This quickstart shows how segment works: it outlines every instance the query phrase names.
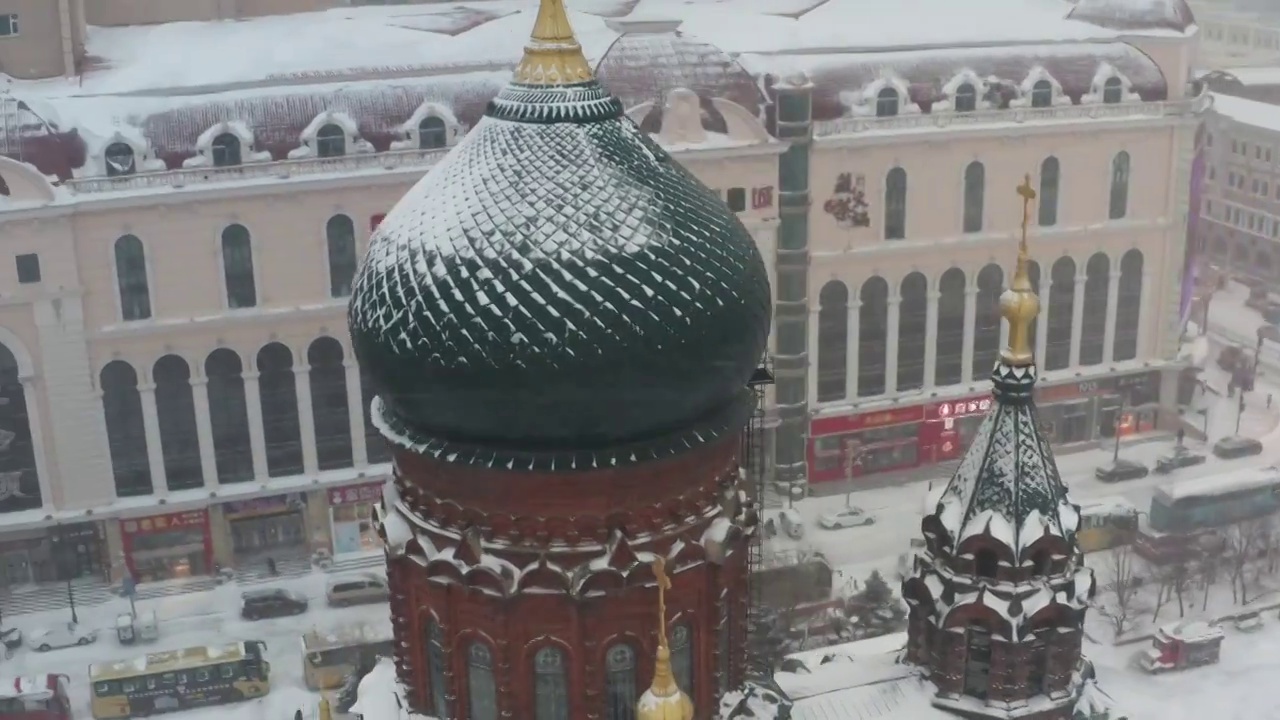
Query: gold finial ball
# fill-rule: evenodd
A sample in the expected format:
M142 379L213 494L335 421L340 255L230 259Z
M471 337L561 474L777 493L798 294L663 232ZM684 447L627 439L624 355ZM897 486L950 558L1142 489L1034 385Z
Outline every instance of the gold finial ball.
M1012 289L1006 289L1000 297L1000 307L1002 316L1009 322L1011 327L1029 326L1039 313L1040 309L1040 302L1036 294L1032 292L1022 292Z

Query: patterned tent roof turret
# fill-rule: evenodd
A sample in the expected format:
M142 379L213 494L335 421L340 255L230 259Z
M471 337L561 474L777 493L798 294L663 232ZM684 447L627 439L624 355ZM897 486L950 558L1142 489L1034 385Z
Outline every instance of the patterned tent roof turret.
M1078 0L1075 7L1068 13L1068 18L1078 20L1109 29L1123 31L1168 30L1181 33L1196 25L1195 17L1186 0Z
M348 315L354 349L376 392L374 422L400 446L447 461L516 470L599 468L671 455L737 432L751 409L748 381L760 361L769 333L771 299L766 269L755 242L736 215L625 116L622 103L595 80L569 27L562 0L543 0L532 39L512 82L493 99L472 131L400 200L377 228L355 283Z

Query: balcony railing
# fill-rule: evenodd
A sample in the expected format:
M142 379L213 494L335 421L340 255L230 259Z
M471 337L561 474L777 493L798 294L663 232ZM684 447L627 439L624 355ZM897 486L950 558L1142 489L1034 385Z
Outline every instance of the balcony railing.
M78 194L182 187L251 180L277 179L284 180L327 174L338 174L381 169L389 171L411 169L426 171L448 152L448 148L438 149L420 149L351 155L328 158L314 158L241 164L236 166L188 168L110 177L93 177L69 180L64 185Z
M1049 121L1084 121L1101 119L1152 118L1187 115L1206 109L1210 103L1206 92L1199 97L1183 100L1159 102L1137 102L1113 104L1066 105L1044 108L1017 108L963 112L914 113L885 117L846 117L814 123L814 136L819 137L854 135L879 131L901 131L969 127L1008 123L1020 124Z

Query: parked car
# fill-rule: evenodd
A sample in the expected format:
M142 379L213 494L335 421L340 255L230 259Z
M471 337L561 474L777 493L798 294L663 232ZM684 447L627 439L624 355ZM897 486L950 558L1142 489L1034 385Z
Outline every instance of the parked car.
M1171 452L1158 458L1156 462L1155 471L1161 474L1166 474L1178 469L1203 464L1206 460L1206 456L1202 454L1193 452L1184 446L1178 445Z
M787 536L794 540L800 540L804 535L805 526L802 517L798 511L793 508L789 508L779 512L779 523Z
M95 642L97 638L97 630L82 628L73 622L32 631L27 638L27 645L40 652L46 652L56 649L87 645Z
M299 615L307 611L309 604L307 598L296 592L279 588L250 590L241 595L242 604L241 617L246 620L254 620L295 615Z
M1263 618L1259 612L1254 611L1243 613L1235 617L1233 623L1236 630L1242 632L1251 633L1262 629L1264 624Z
M326 590L326 598L329 606L342 607L353 605L385 602L389 597L389 590L386 580L374 573L363 573L357 576L341 579L331 580L328 584Z
M1212 449L1213 454L1222 459L1231 459L1257 455L1263 451L1263 445L1259 440L1240 436L1230 436L1221 439L1215 443Z
M1095 477L1100 481L1107 483L1145 478L1150 473L1146 465L1136 461L1120 458L1109 464L1099 467L1095 471Z
M856 507L848 507L837 511L824 514L819 519L819 523L822 528L831 530L863 526L874 524L875 517Z

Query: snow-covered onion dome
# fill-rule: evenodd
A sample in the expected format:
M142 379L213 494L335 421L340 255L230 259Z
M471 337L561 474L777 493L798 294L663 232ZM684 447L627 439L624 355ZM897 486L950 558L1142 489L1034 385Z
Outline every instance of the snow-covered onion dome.
M640 444L680 434L686 446L715 436L715 428L740 427L748 381L765 347L770 325L770 291L765 266L751 235L720 200L625 117L622 104L596 81L568 22L562 0L542 0L531 40L511 82L489 105L478 125L393 208L376 231L354 287L349 316L353 346L380 399L375 405L381 427L402 444L558 453Z
M1123 31L1128 30L1135 31L1161 29L1183 32L1197 23L1186 0L1078 0L1075 7L1068 13L1068 17L1102 27Z

